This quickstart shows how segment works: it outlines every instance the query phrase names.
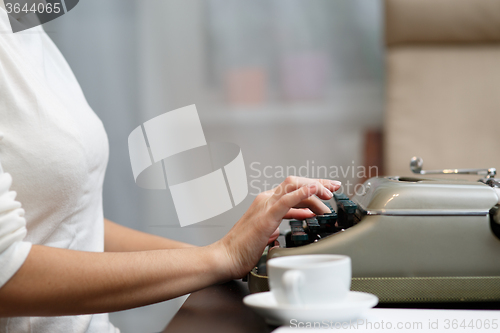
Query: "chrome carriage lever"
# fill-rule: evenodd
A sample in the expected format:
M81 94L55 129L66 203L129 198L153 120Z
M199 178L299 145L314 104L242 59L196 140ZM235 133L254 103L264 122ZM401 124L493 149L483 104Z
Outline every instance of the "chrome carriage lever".
M429 174L462 174L483 175L487 178L493 178L496 174L496 168L480 169L454 169L432 170L422 170L423 164L423 159L419 157L412 157L410 164L410 168L412 172L418 174L422 175Z

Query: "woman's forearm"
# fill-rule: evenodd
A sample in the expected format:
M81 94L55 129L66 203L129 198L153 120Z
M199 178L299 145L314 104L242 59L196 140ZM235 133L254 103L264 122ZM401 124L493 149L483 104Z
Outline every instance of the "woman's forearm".
M68 250L35 245L20 270L0 289L0 317L23 316L46 316L100 313L121 310L159 302L179 296L231 278L225 266L227 256L215 244L207 247L120 253L99 253Z
M313 180L297 177L289 177L277 188L259 194L245 214L222 239L209 246L133 252L86 252L54 248L34 244L25 262L17 272L0 290L0 317L21 316L52 316L111 312L159 302L197 290L213 284L242 276L251 270L258 261L266 245L284 218L291 219L301 218L312 213L299 208L307 207L317 214L324 214L330 210L313 195L325 200L331 199L332 193L341 186L338 182L326 180ZM125 250L138 247L145 251L146 245L154 236L128 231L117 225L107 223L107 251ZM156 247L166 243L157 239Z
M104 218L105 240L105 251L110 252L120 252L143 251L164 249L187 248L194 247L193 245L149 234L125 227Z

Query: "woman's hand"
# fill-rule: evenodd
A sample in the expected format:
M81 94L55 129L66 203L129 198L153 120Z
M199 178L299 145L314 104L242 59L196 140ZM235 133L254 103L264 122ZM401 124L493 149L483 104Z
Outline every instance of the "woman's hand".
M228 279L241 277L250 271L258 261L267 244L278 237L278 227L283 219L304 219L319 214L330 213L328 207L317 198L327 200L332 198L332 193L340 188L340 182L322 179L318 180L298 177L288 177L285 181L275 188L258 195L248 210L229 232L226 236L212 245L221 255L222 264Z

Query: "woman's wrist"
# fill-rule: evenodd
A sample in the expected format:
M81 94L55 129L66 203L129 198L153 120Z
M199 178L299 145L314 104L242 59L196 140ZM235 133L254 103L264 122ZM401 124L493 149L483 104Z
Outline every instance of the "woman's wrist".
M228 248L222 239L218 241L207 246L206 249L212 254L210 255L213 267L213 270L216 276L217 283L225 282L239 277L235 273L236 264L233 259L229 252Z

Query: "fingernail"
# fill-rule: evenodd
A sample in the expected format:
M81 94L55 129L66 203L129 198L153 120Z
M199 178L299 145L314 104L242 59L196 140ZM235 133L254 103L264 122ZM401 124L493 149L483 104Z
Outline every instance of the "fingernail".
M333 195L331 191L326 188L324 188L324 189L326 193L327 195L328 193L328 196L332 197Z
M303 209L308 213L309 213L313 215L315 215L310 209L306 208L307 209Z
M341 186L342 183L340 181L332 180L330 181L332 185L337 186Z

